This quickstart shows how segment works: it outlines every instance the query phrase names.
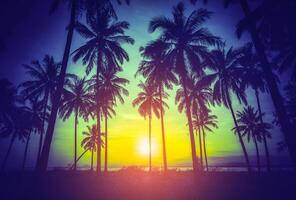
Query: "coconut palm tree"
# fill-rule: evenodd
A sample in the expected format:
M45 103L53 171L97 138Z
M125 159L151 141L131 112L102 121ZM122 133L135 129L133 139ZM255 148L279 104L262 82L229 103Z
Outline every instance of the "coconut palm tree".
M263 24L273 24L278 30L282 30L284 32L288 32L289 36L285 37L284 34L279 34L280 38L284 45L284 49L280 52L279 56L280 66L282 61L287 61L285 56L290 56L289 61L295 60L294 58L295 52L293 44L295 44L295 39L289 40L294 26L292 21L291 26L286 26L286 28L279 28L291 20L291 16L287 15L289 20L278 20L280 19L273 16L277 16L280 14L275 14L269 11L277 8L279 12L283 14L282 10L286 10L293 11L288 13L294 13L294 9L295 5L288 0L283 2L277 1L264 1L260 3L258 7L252 10L249 4L249 0L224 0L226 7L232 3L239 3L240 6L245 16L246 25L243 30L241 24L238 25L239 30L237 32L239 37L244 30L249 32L261 65L263 71L265 75L267 84L276 112L281 129L284 135L286 144L287 144L290 155L294 163L296 162L296 135L295 137L293 126L288 118L288 114L275 77L274 76L272 70L273 68L270 62L269 62L265 47L271 45L264 45L263 41L273 41L267 36L271 34L271 29L262 29L267 31L268 35L264 34L263 37L260 37L260 31L257 27L258 22L261 22ZM277 23L265 21L265 19L269 19L269 16L281 23ZM289 38L287 44L286 39L283 43L283 38ZM286 9L282 9L284 4ZM276 29L272 29L273 32Z
M261 172L260 157L258 145L259 144L257 143L262 141L262 136L265 135L266 137L270 137L270 134L269 129L271 129L271 124L267 123L262 123L260 117L261 119L261 117L258 111L255 111L254 107L249 106L243 109L243 111L238 111L237 114L238 121L237 119L238 124L239 124L237 128L234 128L235 132L238 132L238 129L242 134L242 136L246 136L248 141L252 138L253 141L255 146L257 159L257 164L259 174Z
M140 48L141 55L145 59L141 63L136 73L136 77L139 74L143 75L144 79L145 77L149 83L155 85L157 89L160 101L162 102L163 96L165 89L169 89L169 90L173 89L173 85L178 84L178 80L171 68L171 67L166 59L168 57L165 55L166 51L166 43L161 40L156 40L149 43L144 47ZM163 157L164 172L167 172L167 161L166 146L165 137L164 116L164 112L161 107L160 111L161 127L162 135Z
M10 136L11 136L8 148L1 166L1 171L4 171L11 151L14 143L16 139L17 139L23 142L27 139L31 131L32 127L32 123L27 120L31 118L31 113L27 111L24 108L20 107L15 107L13 111L12 110L11 121L10 123L6 123L1 127L0 132L1 130L1 135Z
M97 148L96 149L97 139L97 130L96 125L92 125L94 126L87 126L87 131L84 131L83 134L85 137L81 142L81 147L82 147L86 150L91 152L91 162L90 166L91 166L90 170L93 171L93 162L94 156L93 158L94 152L95 152Z
M246 103L246 100L241 78L240 79L243 69L239 62L240 58L242 57L244 48L240 48L236 49L232 48L232 47L226 50L223 45L218 48L211 51L211 61L209 65L209 69L213 70L213 74L208 75L209 78L212 78L213 82L213 99L218 105L222 104L230 110L235 126L238 127L238 123L236 118L232 104L232 99L231 97L233 93L237 98L239 102ZM249 173L251 169L247 152L240 130L237 130L237 134L244 156Z
M188 121L193 167L194 171L197 171L197 162L196 157L194 135L192 123L192 118L190 108L190 101L187 92L186 77L193 71L197 72L199 75L202 70L200 65L203 59L208 58L208 53L207 46L215 45L220 43L220 39L212 35L207 29L202 27L203 23L210 17L211 13L204 9L195 10L187 16L185 14L184 3L178 3L173 9L172 16L173 14L173 19L162 16L154 18L150 21L149 30L151 32L158 30L162 31L160 37L167 43L168 47L167 54L170 58L171 65L174 67L174 70L179 77L181 86L183 87L186 101L186 114Z
M217 116L215 115L211 115L210 112L212 112L208 109L204 110L203 110L202 114L198 115L198 117L196 118L194 118L193 123L194 127L197 127L202 130L203 138L203 149L206 166L207 171L209 171L208 167L208 163L206 147L206 132L204 131L213 132L212 128L218 128L217 121Z
M200 77L195 74L192 74L192 75L188 77L186 81L188 98L189 98L192 115L195 119L198 119L200 114L201 116L203 110L207 110L207 104L208 104L213 101L212 100L212 89L210 88L211 84L211 83L206 76L202 76ZM183 88L179 88L177 91L175 101L177 105L178 103L178 108L179 112L183 112L184 108L185 110L186 104L185 93ZM198 132L199 145L200 161L200 169L202 172L203 168L203 157L201 131L200 127L195 127L196 132Z
M43 109L43 101L38 100L38 98L36 97L34 98L29 99L29 106L24 106L23 108L27 113L28 111L28 116L31 118L26 119L27 123L28 123L32 126L31 127L30 131L26 139L26 142L24 154L22 165L22 171L24 171L26 163L28 150L29 148L29 143L31 138L31 134L34 133L36 133L41 134L39 133L43 131L43 125L44 117L47 121L48 114L44 116Z
M263 116L261 107L261 103L260 99L259 92L265 92L268 90L267 85L264 74L261 67L260 68L260 63L257 55L253 53L251 44L247 44L242 58L240 58L240 64L243 65L244 69L242 80L244 85L249 86L254 90L258 109L260 117L261 122L263 123ZM270 159L268 147L267 142L266 135L263 135L262 137L264 145L267 167L267 171L269 172L271 171L270 164Z
M43 99L43 131L40 132L39 145L38 149L37 160L39 160L41 153L42 146L46 123L46 116L49 109L57 87L61 65L54 60L53 56L45 55L42 61L37 60L33 60L30 65L25 64L24 67L27 74L33 79L24 82L20 84L19 88L21 89L21 93L24 97L24 100L29 99L36 98Z
M76 172L76 165L75 161L77 160L77 134L78 118L83 117L86 121L89 115L88 111L89 106L91 106L92 102L89 86L89 82L84 78L81 79L76 76L73 76L66 85L65 88L64 98L62 99L60 109L60 115L63 119L64 120L68 119L71 115L73 112L75 117L74 126L74 169Z
M146 82L146 83L141 82L138 86L142 91L138 92L137 98L134 99L132 103L133 107L134 107L138 106L138 110L139 114L145 118L145 120L148 115L149 123L149 171L151 172L152 168L151 155L151 124L153 112L158 119L160 114L159 114L161 107L165 107L164 106L168 107L166 103L164 101L160 101L160 99L157 91L155 86L150 84ZM166 95L166 94L162 95L165 99Z
M96 87L95 91L96 95L96 100L99 100L99 82L100 75L104 69L117 71L122 69L121 68L120 64L123 64L124 61L129 59L127 52L120 46L123 44L133 44L134 40L130 37L124 34L125 30L129 28L129 24L124 21L114 21L110 15L108 15L108 11L102 11L97 18L90 20L90 28L80 23L77 23L76 28L77 32L88 41L76 50L74 51L74 55L73 59L76 63L76 61L82 58L83 64L87 64L86 71L88 75L91 71L95 63L97 68L96 71ZM97 153L97 172L100 173L101 171L101 155L100 144L98 144L99 147ZM100 121L100 116L101 114L98 106L96 114L98 131L100 135L101 130Z

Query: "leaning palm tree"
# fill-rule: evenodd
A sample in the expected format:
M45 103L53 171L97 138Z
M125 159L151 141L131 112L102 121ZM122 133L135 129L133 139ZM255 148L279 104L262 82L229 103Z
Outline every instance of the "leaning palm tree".
M134 107L138 106L138 108L139 114L145 118L145 120L148 115L149 123L149 169L150 173L152 169L151 154L151 128L152 114L154 113L157 118L159 118L159 112L161 108L161 107L166 106L167 108L167 104L163 101L160 101L160 99L157 91L155 86L148 83L145 83L141 82L138 86L142 91L138 93L138 95L136 99L134 99L132 103Z
M165 55L166 51L166 43L161 40L156 40L147 44L147 46L140 48L141 55L145 59L141 62L136 74L136 75L140 74L144 76L150 84L156 85L160 101L162 102L163 96L165 89L171 90L174 84L177 85L178 81L175 75L172 70L170 65L168 65L167 56ZM164 116L164 112L161 106L160 112L161 126L162 136L163 158L164 172L167 172L167 161L166 146L165 137Z
M78 118L79 116L85 118L83 119L87 119L89 114L88 111L89 106L91 106L92 102L88 81L83 78L81 79L76 76L73 76L66 85L65 88L65 92L63 96L64 96L61 102L60 110L60 115L63 119L64 120L68 119L71 115L73 112L75 117L74 126L74 169L76 172L76 168L77 152L77 132Z
M37 157L37 162L41 155L42 146L43 140L46 124L46 117L54 96L58 83L59 76L60 70L60 63L56 62L52 56L45 55L42 61L36 60L32 61L30 65L24 65L26 72L32 79L24 82L20 84L19 88L21 89L21 93L24 97L24 100L29 99L36 98L43 99L43 128L40 134L38 150Z
M271 129L271 125L268 123L262 123L260 117L261 119L261 117L258 111L255 111L253 107L249 106L243 109L243 111L239 111L237 112L238 124L239 124L237 128L233 128L237 133L238 131L242 132L242 136L246 136L249 142L252 137L255 147L256 150L257 164L259 174L261 172L260 157L258 145L258 142L261 142L264 134L266 137L270 137L270 134L269 129Z
M243 86L242 88L242 82L241 77L243 70L239 62L239 61L243 54L243 48L235 49L231 47L230 49L226 50L223 45L218 48L211 51L211 61L209 65L210 69L213 70L213 74L208 75L208 77L213 79L214 83L213 88L213 99L218 105L222 104L230 110L235 126L238 127L238 123L236 118L232 104L232 100L231 95L234 94L237 98L239 102L246 103L246 99ZM251 170L249 159L245 145L241 134L239 130L237 130L237 134L244 156L249 173Z
M134 40L130 37L124 34L125 30L129 28L129 24L124 21L116 21L107 13L109 12L105 10L98 14L97 18L91 19L89 22L90 28L80 23L77 23L76 28L77 32L88 41L76 50L74 51L74 55L73 60L76 61L82 58L83 64L87 64L86 73L89 74L93 68L93 67L96 62L96 88L95 86L96 101L98 101L100 97L99 94L100 80L100 75L104 69L109 70L113 70L117 71L121 70L121 65L126 59L128 62L129 58L127 52L120 46L123 44L133 44ZM101 155L100 144L98 144L99 147L97 153L97 172L100 173L101 171ZM96 114L98 131L99 135L101 131L100 120L100 116L101 114L98 106Z
M198 117L194 119L193 123L195 127L197 127L202 130L203 138L203 149L206 166L207 171L209 171L208 164L207 154L206 147L206 132L204 131L213 132L212 128L218 128L217 121L217 116L215 115L211 115L210 112L212 112L208 109L200 115Z
M94 156L93 158L94 152L95 152L97 148L96 149L97 139L97 130L96 125L91 126L93 127L87 126L87 131L84 131L83 134L85 137L81 142L81 146L86 150L91 152L91 159L90 170L93 171L93 164Z
M259 92L265 92L268 90L267 87L266 79L263 72L261 66L260 68L260 63L257 55L253 53L251 44L247 44L245 48L245 49L243 57L240 59L240 63L244 68L242 80L244 85L249 86L254 90L258 109L260 117L261 122L263 125L263 117ZM266 135L263 135L262 137L264 145L267 167L267 171L269 172L271 171L270 164L270 159Z
M197 171L197 163L195 147L194 134L192 123L192 118L190 108L190 101L187 92L186 77L194 71L200 74L202 70L201 63L203 59L207 58L208 54L207 46L215 45L220 43L220 39L212 35L207 29L202 27L203 23L210 17L211 13L204 9L194 10L189 16L185 16L184 3L178 3L173 9L173 19L162 16L152 19L149 25L149 31L152 32L158 30L162 31L160 37L165 41L168 46L167 54L170 58L170 62L174 69L174 70L179 77L181 86L183 87L185 93L186 105L186 115L188 120L190 141L191 143L191 148L193 167L194 171Z

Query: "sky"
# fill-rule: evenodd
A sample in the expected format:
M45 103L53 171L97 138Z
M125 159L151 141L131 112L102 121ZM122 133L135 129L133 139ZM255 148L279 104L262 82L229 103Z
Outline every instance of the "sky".
M133 165L148 166L147 148L148 134L148 122L138 114L137 109L132 107L131 103L139 91L137 85L143 78L134 76L141 59L138 49L151 40L157 38L158 33L151 34L147 31L149 22L152 18L160 15L171 16L172 6L178 4L177 0L169 0L165 1L159 0L131 0L131 4L118 6L114 3L119 19L130 22L130 29L125 33L135 39L135 45L124 45L125 50L129 53L130 61L123 64L123 71L120 76L128 79L131 83L126 87L129 91L129 96L125 98L125 103L116 107L116 116L109 120L109 167L119 167ZM0 8L1 14L0 21L6 31L0 31L0 78L7 78L16 85L29 78L23 69L22 64L28 64L35 59L41 60L45 54L53 55L57 61L61 60L66 38L66 32L65 28L69 20L69 13L67 8L64 4L53 14L49 16L50 1L30 0L14 0L7 2L0 2ZM217 115L219 128L214 130L213 133L207 133L207 148L210 165L218 165L240 163L244 162L238 139L232 132L233 122L230 113L225 107L212 107L213 114ZM179 166L190 166L191 162L190 143L185 114L178 112L174 99L177 86L169 92L170 96L167 100L169 108L165 113L165 125L168 165L172 167ZM220 1L213 1L204 6L199 0L196 5L192 5L185 1L186 13L189 14L193 9L206 8L214 13L205 25L211 32L225 40L227 47L233 46L237 48L250 40L246 33L239 41L235 35L235 25L242 16L239 7L233 6L225 10ZM73 160L74 144L74 121L73 116L67 121L58 120L56 125L50 153L49 167L63 167L71 165ZM161 134L160 121L154 117L152 121L152 164L157 167L162 165ZM288 162L287 152L277 152L277 143L282 140L282 135L278 127L274 127L272 131L272 139L268 140L271 153L271 161L275 164ZM8 165L12 168L20 168L24 147L21 142L16 142L13 149ZM262 94L261 98L266 121L271 122L273 117L273 108L269 94ZM27 167L32 168L36 161L38 135L34 135L30 143ZM81 62L73 63L71 59L68 65L68 72L77 74L81 77L85 76L85 68ZM78 136L79 145L83 137L82 132L86 130L86 125L92 125L94 121L85 122L79 118L78 131ZM84 43L84 39L75 33L73 39L72 52ZM0 161L7 149L9 139L0 139ZM90 160L90 154L86 154L79 163L79 167L88 167ZM253 144L248 144L247 149L253 163L255 163L255 153ZM256 107L253 91L247 90L249 104ZM235 111L244 108L233 98ZM260 153L264 155L264 149L260 143ZM83 149L79 147L78 156L82 153Z

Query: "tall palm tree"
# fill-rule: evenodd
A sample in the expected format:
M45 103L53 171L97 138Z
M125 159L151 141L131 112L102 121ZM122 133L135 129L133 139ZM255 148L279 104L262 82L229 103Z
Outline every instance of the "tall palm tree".
M207 154L206 147L206 134L205 130L211 132L213 132L212 128L218 128L217 121L217 116L215 115L211 115L210 112L212 112L208 109L205 111L207 112L200 115L196 118L195 117L193 123L195 127L197 127L202 130L203 138L203 148L206 166L207 171L209 171L208 164Z
M138 93L138 97L134 99L132 103L134 107L138 106L138 110L139 114L145 118L145 120L148 115L149 123L149 169L150 173L152 169L151 154L151 127L152 113L153 115L153 112L158 119L160 114L159 114L161 107L166 106L167 108L167 104L163 101L160 101L160 99L157 91L155 86L150 84L146 82L146 83L141 82L138 86L142 91Z
M244 69L243 76L243 83L247 86L249 86L254 90L258 109L260 117L261 122L263 125L263 115L261 107L261 103L260 99L259 92L265 92L269 89L267 89L267 85L264 74L261 67L260 68L260 63L258 59L258 56L252 52L252 45L248 44L245 49L243 57L240 60L240 64L243 65ZM267 171L270 172L271 171L270 164L270 159L266 135L262 135L264 146L266 158L267 167Z
M23 108L27 113L28 111L28 117L30 117L26 119L27 123L29 123L31 127L30 131L26 139L26 142L24 154L22 165L22 171L24 171L26 163L29 146L29 144L32 132L33 133L38 133L40 134L43 130L43 124L44 118L46 118L49 116L44 116L43 109L43 102L39 100L36 97L34 98L29 99L29 106L24 106Z
M95 150L96 152L97 136L97 129L96 125L92 125L94 126L87 126L87 131L84 131L83 134L85 137L81 142L81 146L86 150L91 151L91 161L90 170L93 171L93 165L94 155L93 157Z
M33 60L30 65L24 65L26 72L32 79L24 82L20 84L21 93L24 97L25 100L35 98L43 99L43 131L40 132L39 144L37 156L37 161L40 158L43 140L46 124L46 116L49 108L54 97L58 82L61 65L54 60L53 56L45 55L42 61L37 60Z
M64 120L68 119L71 115L73 112L75 117L74 126L74 169L76 172L76 168L77 152L77 134L78 118L79 116L84 118L86 120L89 114L88 111L89 106L91 106L92 102L88 81L83 78L81 79L76 76L73 76L66 85L65 88L65 92L64 97L61 102L60 111L60 115L63 119Z
M242 136L247 136L249 142L251 137L253 141L255 146L257 159L257 165L259 174L261 172L260 157L259 151L258 144L257 142L261 142L262 140L262 136L265 135L266 137L270 137L270 134L269 129L271 129L271 125L268 123L262 123L260 117L261 119L261 117L258 111L255 111L253 107L249 106L242 111L243 112L238 111L237 113L238 121L238 127L233 129L237 132L239 131L242 132Z
M282 11L279 7L283 3L278 1L263 1L258 7L253 10L251 10L248 0L238 0L240 1L232 0L225 0L226 7L232 3L239 3L242 10L245 16L246 22L246 27L247 28L243 29L248 31L250 35L260 61L262 69L265 75L267 84L277 115L280 126L285 138L285 141L287 144L290 155L294 163L296 162L296 137L293 131L294 130L290 120L288 120L288 114L284 104L284 101L281 95L280 90L277 83L272 71L272 67L270 63L266 54L266 49L263 42L266 38L260 38L260 33L257 27L257 19L261 21L265 18L267 13L267 19L268 15L271 16L269 12L270 9L278 8ZM238 32L238 36L240 36L241 30L236 32ZM283 39L282 34L280 34L281 41ZM288 7L294 4L288 3ZM288 50L288 54L293 51ZM287 54L284 53L284 59ZM284 21L279 22L284 24ZM293 8L291 12L294 12ZM289 27L295 27L293 25ZM284 46L287 47L286 43ZM276 14L272 16L277 16ZM289 19L285 21L290 21ZM286 30L285 28L281 30ZM294 45L289 42L291 45Z
M15 140L17 139L23 142L26 140L30 133L32 128L32 124L27 121L31 118L31 117L30 113L24 109L20 107L16 107L12 113L11 117L11 121L10 123L6 123L2 126L0 130L2 135L8 136L12 136L11 137L8 148L1 166L1 171L5 170L6 165Z
M83 64L87 64L86 71L87 75L91 71L95 63L97 68L96 71L96 89L95 87L96 99L98 102L99 98L99 82L100 75L104 69L113 70L117 71L122 69L120 65L126 60L128 61L129 59L127 52L120 46L123 44L133 44L134 40L130 37L124 34L125 30L129 28L129 24L124 21L114 21L110 15L108 15L108 11L103 11L99 13L97 18L90 20L90 28L80 23L77 23L76 28L77 32L87 40L87 42L76 50L74 51L74 55L73 60L76 61L82 57ZM97 172L100 173L101 171L101 153L100 144L98 144L99 147L97 153ZM97 125L99 133L101 133L100 118L101 113L99 108L97 108L96 116L97 118Z
M195 74L193 74L187 78L186 83L188 91L187 92L190 103L191 112L193 116L196 120L202 115L204 110L207 110L207 104L208 104L213 101L212 100L212 90L210 87L211 83L206 76L200 76L200 77ZM182 112L186 106L186 102L185 93L183 88L181 88L177 90L175 101L178 103L178 108L179 112ZM195 128L196 132L198 131L199 146L200 160L200 169L202 172L203 168L203 157L201 131L200 127L196 126Z
M147 44L144 48L140 48L141 55L144 59L140 64L136 74L142 74L146 78L149 83L155 85L157 88L160 101L162 102L163 96L164 91L165 93L165 89L172 89L174 84L176 85L179 82L172 70L167 60L166 51L166 43L160 40L156 40ZM160 111L161 126L162 136L163 158L164 172L167 172L167 161L166 146L165 137L164 116L164 112L161 106Z
M194 10L189 16L185 16L184 3L178 3L173 9L172 16L173 14L173 20L164 16L157 17L152 19L149 25L149 31L152 32L158 30L162 31L160 37L167 43L168 47L167 54L170 58L171 65L173 66L175 71L179 77L181 86L183 87L186 101L186 114L188 121L193 167L194 171L197 171L197 164L195 146L194 135L192 123L192 118L190 110L190 103L187 92L186 78L193 70L199 73L203 70L200 66L201 61L208 56L207 46L215 45L220 43L220 39L212 35L207 29L202 27L203 23L210 17L211 13L204 9Z
M112 115L115 115L115 111L114 108L116 105L118 101L123 104L124 102L124 96L128 96L129 94L128 90L124 87L130 82L126 79L118 76L118 71L117 71L113 69L103 69L99 77L99 84L101 108L101 113L103 114L105 121L105 156L104 171L107 172L108 168L108 118L111 118Z
M232 102L231 94L234 94L237 98L239 102L246 103L246 100L244 90L242 83L241 76L243 68L241 66L239 62L240 59L243 54L243 48L235 49L231 48L227 50L222 46L211 51L211 61L209 67L213 70L213 74L208 75L209 78L212 78L214 83L213 88L213 100L217 103L223 105L230 110L235 126L238 127L238 123L233 109ZM247 152L240 130L237 130L237 134L244 156L249 173L251 170L249 159Z

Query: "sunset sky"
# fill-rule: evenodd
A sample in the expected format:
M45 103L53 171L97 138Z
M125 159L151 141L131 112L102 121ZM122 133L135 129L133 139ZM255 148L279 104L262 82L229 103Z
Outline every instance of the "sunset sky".
M131 103L139 91L137 85L143 78L134 76L140 61L139 47L144 45L149 41L157 37L158 33L151 34L147 32L149 20L158 15L171 16L171 8L179 1L173 0L164 1L148 0L144 1L132 0L130 5L116 6L119 20L127 20L130 24L130 29L125 33L135 39L135 45L124 45L130 57L130 62L123 63L123 71L119 75L131 81L127 88L130 94L125 99L125 104L116 106L116 116L109 120L109 161L110 167L118 167L132 165L148 165L148 156L146 151L148 136L148 122L138 114L137 108L133 108ZM29 64L32 59L42 59L45 54L53 55L56 60L60 60L63 53L66 36L65 28L68 22L69 14L65 6L61 6L52 16L48 15L49 3L35 0L30 0L27 6L11 7L3 14L9 16L9 9L19 9L16 16L11 16L14 23L2 37L6 46L0 50L0 78L7 78L16 85L29 78L25 73L22 64ZM218 116L218 128L212 133L207 133L207 147L210 164L217 165L235 162L244 162L237 137L232 132L233 123L230 113L226 108L217 106L212 108L214 114ZM165 111L165 127L167 147L168 166L190 166L191 159L188 129L184 113L179 113L175 104L175 94L177 87L169 92L170 96L167 100L170 109ZM199 2L194 6L186 2L187 13L195 8L204 7L214 12L213 17L204 25L214 34L224 39L228 47L232 46L237 47L248 41L248 34L244 35L242 39L237 40L234 32L237 21L242 17L237 7L223 8L222 2L211 3L205 6ZM60 167L67 166L72 163L74 147L74 120L73 116L65 122L58 120L56 127L50 155L49 167ZM160 121L154 117L152 123L152 141L153 145L152 156L152 166L161 166L162 162L161 132ZM276 144L283 139L279 129L275 127L272 132L273 139L268 141L272 155L271 163L279 164L278 158L286 158L286 152L278 153ZM8 162L8 166L20 168L21 158L25 147L17 142ZM261 96L263 104L263 109L266 114L265 120L271 122L273 118L273 108L270 97L266 94ZM38 136L34 135L30 143L28 167L35 166ZM85 67L79 62L75 64L71 61L68 66L68 72L77 74L81 77L85 76ZM85 122L79 118L78 130L79 144L83 138L82 131L86 130L86 125L92 125L94 121ZM73 40L72 51L84 43L84 39L75 33ZM2 159L8 145L8 139L0 140L0 159ZM88 166L90 162L90 154L88 154L80 161L79 166ZM253 91L248 91L247 95L250 105L256 106ZM251 156L255 155L253 145L247 145L248 151ZM239 110L243 107L234 101L234 110ZM84 150L79 147L79 156ZM261 156L265 151L260 148ZM251 161L255 162L253 156Z

